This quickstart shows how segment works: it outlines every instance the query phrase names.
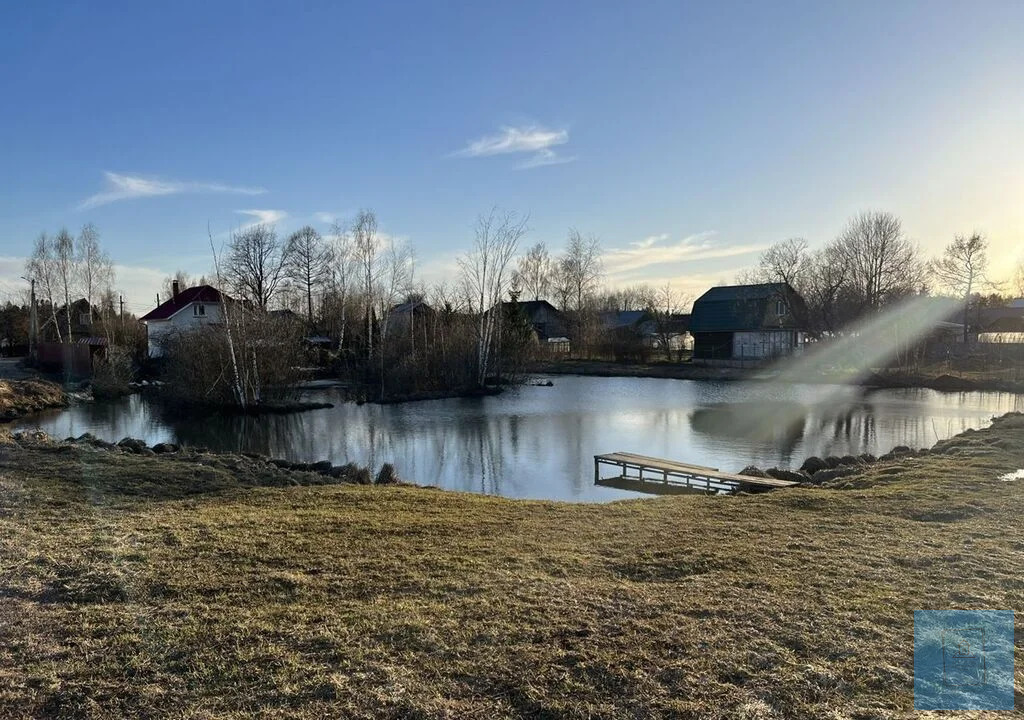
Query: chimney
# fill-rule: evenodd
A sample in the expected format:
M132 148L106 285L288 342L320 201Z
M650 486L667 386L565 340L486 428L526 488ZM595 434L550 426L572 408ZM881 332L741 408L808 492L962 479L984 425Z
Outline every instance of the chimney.
M180 288L179 281L175 278L172 282L172 299L176 299L180 292Z

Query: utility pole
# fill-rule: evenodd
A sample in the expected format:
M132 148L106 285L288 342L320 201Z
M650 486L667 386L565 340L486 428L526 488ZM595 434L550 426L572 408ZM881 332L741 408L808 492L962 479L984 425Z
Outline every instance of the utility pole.
M123 295L119 295L120 318L123 325L124 317L124 304Z

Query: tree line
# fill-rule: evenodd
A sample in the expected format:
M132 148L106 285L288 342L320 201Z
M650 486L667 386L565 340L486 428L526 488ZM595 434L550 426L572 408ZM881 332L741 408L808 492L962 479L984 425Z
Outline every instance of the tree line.
M803 320L812 334L819 336L841 333L857 321L910 296L935 292L959 299L963 305L964 339L968 337L968 315L973 306L994 301L1005 302L1000 293L1008 291L1024 297L1024 261L1018 265L1014 280L1009 283L996 283L989 276L988 242L981 234L955 235L938 258L927 260L918 246L906 236L899 218L887 212L865 212L852 217L836 238L814 251L803 238L792 238L776 243L763 253L754 269L740 274L737 281L745 283L787 282L805 298L807 306Z
M528 217L495 209L477 219L470 250L460 257L452 277L429 288L417 280L414 253L407 244L380 232L376 213L363 209L350 223L335 222L326 236L308 225L281 239L272 225L255 225L233 233L218 266L218 283L253 308L289 307L305 319L306 332L329 336L340 349L331 361L335 374L352 382L372 399L386 399L428 392L476 389L520 375L539 349L521 312L516 310L513 300L548 300L563 313L576 356L619 355L622 337L610 337L600 319L603 312L644 309L655 323L655 334L668 349L670 321L686 310L692 298L682 295L669 283L657 288L645 283L612 289L606 287L599 239L570 228L564 252L554 255L543 242L521 249L528 234ZM988 285L986 243L980 236L956 237L940 259L929 262L904 232L900 219L891 213L866 212L853 217L834 240L813 251L804 239L790 239L773 245L760 258L756 268L742 275L741 282L789 282L807 302L804 324L814 336L842 333L849 325L906 297L929 292L934 285L968 299Z
M115 279L113 264L108 254L101 248L97 229L91 223L83 226L76 238L64 227L52 237L43 231L37 239L26 265L27 276L34 281L37 294L53 322L59 342L71 341L72 319L70 312L65 312L63 327L58 321L57 313L60 307L70 308L72 302L83 296L88 301L90 320L94 317L96 304L113 310L115 300L113 286Z
M539 349L529 324L514 300L547 300L562 312L576 356L618 354L600 316L607 311L644 310L667 349L672 321L688 309L691 299L670 284L606 287L600 240L570 227L563 252L555 254L542 241L523 247L529 232L527 215L495 209L478 217L471 244L447 279L428 287L416 277L415 253L407 243L383 233L373 210L362 210L349 222L335 221L326 235L307 225L282 238L273 224L257 224L234 231L221 251L214 250L214 268L210 282L240 301L233 309L237 319L225 329L235 333L214 375L235 378L235 385L253 388L239 403L258 403L262 389L281 382L286 373L277 358L264 357L269 347L283 347L262 334L292 338L294 347L318 335L330 337L334 349L325 360L337 376L351 381L367 398L386 399L424 393L480 389L520 377ZM773 244L760 258L756 268L737 279L742 282L789 282L807 301L805 324L814 335L838 334L856 320L909 296L938 288L970 302L980 292L995 285L988 280L987 242L980 235L956 236L940 258L929 262L906 236L899 218L889 213L865 212L852 218L835 239L815 251L800 237ZM113 264L100 246L96 228L86 224L76 238L66 230L38 237L27 268L54 323L58 308L83 295L92 307L113 309ZM256 314L283 307L293 311L291 326L256 320ZM163 297L169 297L175 280L183 287L208 281L179 271L164 282ZM306 358L288 357L289 368L310 364ZM70 337L69 321L58 332Z

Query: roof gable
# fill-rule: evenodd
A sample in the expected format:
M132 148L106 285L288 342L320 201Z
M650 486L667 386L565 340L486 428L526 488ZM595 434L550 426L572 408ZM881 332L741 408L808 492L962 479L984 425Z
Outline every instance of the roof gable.
M995 320L984 329L983 332L995 333L1004 332L1015 333L1024 332L1024 317L1002 317Z
M515 301L517 302L506 301L501 303L502 307L507 308L517 308L532 320L538 316L538 314L546 312L554 316L560 316L561 312L549 302L545 300L532 300L530 301Z
M764 283L762 284L719 286L713 287L700 296L696 302L711 301L752 300L764 299L789 292L796 292L786 283Z
M787 321L770 327L794 327L792 315L803 306L803 300L788 283L766 283L753 285L720 286L711 288L694 303L689 328L691 332L729 332L761 329L766 327L770 300L781 299L787 304Z
M182 291L142 317L140 321L165 320L169 319L194 302L221 303L222 295L217 289L207 285L199 285ZM225 294L224 298L229 299Z
M648 319L650 314L647 310L630 310L628 311L610 311L601 314L601 320L605 327L609 329L626 328L633 327Z

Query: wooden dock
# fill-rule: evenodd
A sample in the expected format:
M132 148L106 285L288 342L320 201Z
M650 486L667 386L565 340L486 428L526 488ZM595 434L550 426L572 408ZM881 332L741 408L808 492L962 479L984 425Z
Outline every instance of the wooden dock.
M595 485L655 494L722 493L731 494L739 491L758 492L794 486L796 482L771 478L763 478L723 472L716 468L689 464L625 452L594 455L594 469ZM601 466L611 466L616 468L619 474L611 477L601 477Z

